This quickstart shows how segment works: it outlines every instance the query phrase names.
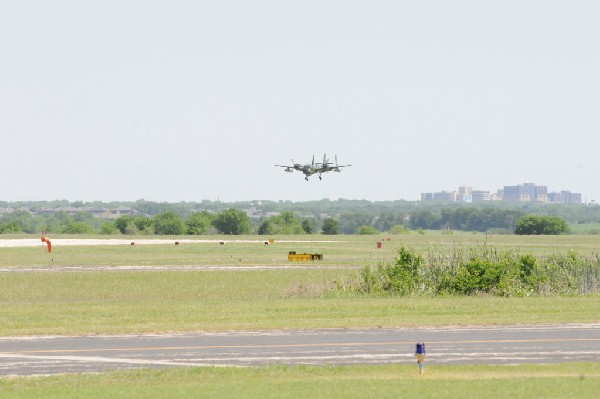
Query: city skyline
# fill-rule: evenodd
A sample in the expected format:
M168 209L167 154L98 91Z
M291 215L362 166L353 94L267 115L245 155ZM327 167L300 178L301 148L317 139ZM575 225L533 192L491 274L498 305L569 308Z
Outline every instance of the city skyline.
M552 191L548 191L548 186L531 183L523 183L516 185L506 185L501 189L495 191L481 190L474 189L469 186L459 186L457 190L449 191L445 190L434 192L427 192L421 193L421 201L427 201L435 200L452 202L495 201L539 202L562 203L588 203L581 193L576 193L569 190ZM593 199L590 203L596 203Z

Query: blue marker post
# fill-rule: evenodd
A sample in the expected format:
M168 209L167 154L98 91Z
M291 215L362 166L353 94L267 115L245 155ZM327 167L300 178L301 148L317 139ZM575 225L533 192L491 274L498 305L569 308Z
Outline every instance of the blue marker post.
M417 360L419 368L419 374L422 375L424 371L423 368L424 368L425 354L425 344L423 343L417 343L416 346L415 356L417 357Z

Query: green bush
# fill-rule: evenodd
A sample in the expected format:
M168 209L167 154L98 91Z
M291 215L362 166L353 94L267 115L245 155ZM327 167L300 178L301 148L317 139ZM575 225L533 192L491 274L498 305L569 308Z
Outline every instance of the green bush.
M563 219L557 216L526 215L519 219L515 228L515 234L520 235L559 235L568 233L569 229L567 222Z
M388 233L393 235L406 234L410 234L410 230L407 229L404 225L400 224L396 225L395 225L389 229Z
M380 263L375 272L369 267L365 267L361 273L361 292L372 293L383 293L401 295L409 295L415 293L419 284L420 279L419 275L421 266L425 263L422 256L417 254L412 250L403 246L398 249L398 254L392 263Z
M251 222L249 217L245 212L231 208L217 214L213 221L213 225L220 234L231 235L238 235L249 234L251 230Z
M178 214L172 211L166 211L156 215L153 220L154 229L154 233L160 235L180 235L185 234L187 227L185 222L182 217Z
M352 289L347 283L344 287L345 292L361 293L373 296L388 295L404 296L411 295L431 296L446 295L484 295L507 296L550 295L574 295L600 292L600 255L596 254L591 257L583 257L570 250L566 255L556 254L543 258L538 258L530 254L521 254L517 251L508 251L499 252L495 248L485 245L475 248L463 249L454 247L447 249L431 248L427 258L403 246L398 249L398 254L392 262L380 262L375 269L365 265Z
M94 227L85 222L70 222L69 220L60 232L63 234L91 234L95 233Z
M213 228L212 223L215 217L210 213L206 211L201 212L197 212L191 215L185 223L186 223L187 234L194 235L200 235L207 234L211 232Z
M102 223L101 228L100 227L101 234L108 235L113 235L120 234L120 230L116 227L114 223L107 222L103 222L105 223Z
M336 235L340 233L340 230L339 223L336 219L329 217L325 219L324 220L321 229L322 234L327 235Z
M0 224L0 234L6 234L4 233L11 234L23 232L18 222L15 221L4 224Z
M373 227L369 225L361 225L363 226L359 226L356 230L356 234L359 235L376 235L380 233L378 230Z
M258 234L262 235L287 234L291 235L298 234L305 234L306 232L300 219L292 212L282 212L280 215L271 216L261 223L258 229Z

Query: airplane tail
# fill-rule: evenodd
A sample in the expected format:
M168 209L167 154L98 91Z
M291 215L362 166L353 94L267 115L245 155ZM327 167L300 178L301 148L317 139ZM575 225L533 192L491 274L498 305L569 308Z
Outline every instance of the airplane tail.
M343 167L352 166L350 165L339 165L337 157L337 155L335 155L335 165L334 170L339 173L340 172L341 172Z

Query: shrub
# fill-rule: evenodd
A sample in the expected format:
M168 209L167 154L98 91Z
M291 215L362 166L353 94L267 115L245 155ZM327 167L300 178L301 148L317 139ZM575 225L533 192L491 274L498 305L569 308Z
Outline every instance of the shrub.
M389 229L388 233L394 235L405 234L409 234L410 232L404 225L400 224L394 226Z
M101 234L109 235L113 235L120 234L120 230L116 227L114 223L107 222L103 222L105 223L102 223L101 228L100 227Z
M18 222L13 221L5 224L0 225L0 234L10 233L11 234L23 232Z
M306 232L300 219L291 212L284 212L278 215L271 216L261 223L258 229L258 234L262 235L285 234L305 234Z
M415 293L420 281L419 275L421 266L425 263L422 256L417 254L412 250L403 246L398 249L398 254L392 263L379 263L375 272L368 266L361 271L362 291L368 293L376 293L381 292L389 294L404 295L409 295Z
M66 234L91 234L95 233L95 229L90 225L85 222L68 222L61 231L61 233Z
M518 220L515 230L515 234L522 235L555 235L566 234L569 230L567 222L562 218L555 216L527 215Z
M358 227L356 230L356 234L359 235L376 235L380 233L378 230L373 227L369 225L365 225Z
M185 234L187 226L184 220L176 213L172 211L165 211L155 216L153 221L154 229L154 233L160 235L180 235Z
M431 247L427 259L402 245L398 250L398 254L392 262L380 262L375 269L366 265L360 273L358 281L344 285L344 292L362 293L374 296L383 295L425 295L429 296L444 295L471 295L522 296L534 294L541 295L570 295L594 293L600 292L600 255L596 254L588 258L579 255L571 250L565 255L555 254L545 258L538 258L530 254L523 255L516 251L498 251L492 247L484 245L466 249L455 246L447 248Z
M331 218L328 218L324 219L323 224L321 230L322 234L327 235L336 235L340 233L340 231L339 222L335 219Z

